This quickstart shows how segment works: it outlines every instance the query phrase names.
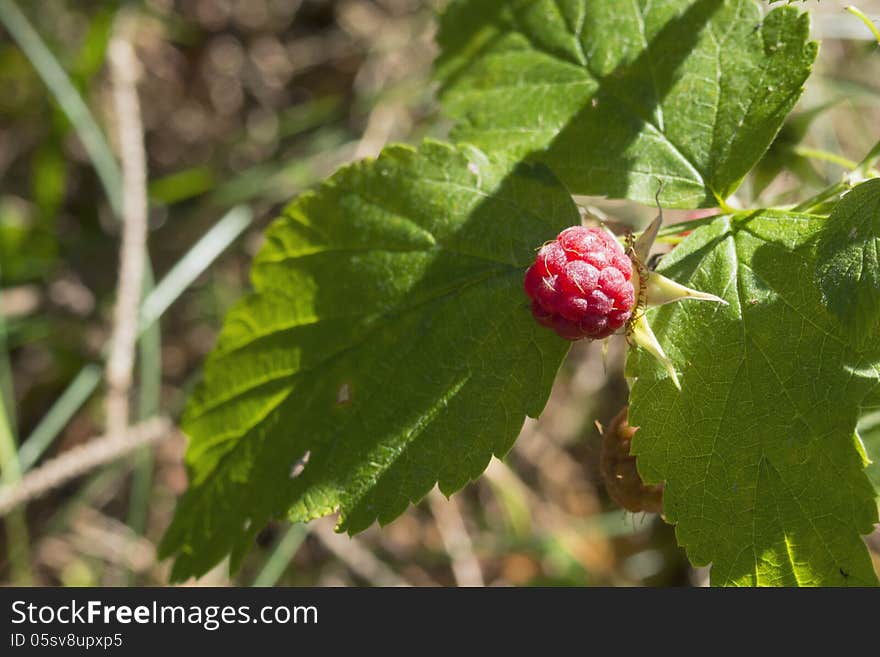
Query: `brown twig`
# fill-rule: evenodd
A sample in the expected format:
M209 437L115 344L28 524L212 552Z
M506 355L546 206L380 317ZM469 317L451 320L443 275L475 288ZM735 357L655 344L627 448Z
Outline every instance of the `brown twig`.
M17 485L0 488L0 516L4 516L19 505L42 496L52 489L70 480L117 459L127 455L141 447L157 442L174 434L174 426L168 418L154 418L118 433L110 433L92 439L80 446L67 451L30 472Z
M108 392L106 403L108 434L122 435L129 422L129 394L132 383L135 344L137 339L138 313L146 256L147 221L146 164L140 108L137 91L138 63L133 47L120 28L111 41L109 48L109 59L115 104L123 182L123 225L117 293L106 373Z

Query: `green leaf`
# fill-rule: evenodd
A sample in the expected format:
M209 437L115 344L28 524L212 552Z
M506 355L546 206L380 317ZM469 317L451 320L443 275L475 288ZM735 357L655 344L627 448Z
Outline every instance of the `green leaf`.
M651 203L662 179L664 205L676 207L716 206L734 192L745 175L764 153L800 95L818 49L809 39L809 16L789 7L775 9L762 20L760 7L752 0L638 0L596 3L589 0L456 0L444 14L439 37L441 56L438 67L445 110L458 123L454 135L492 152L503 149L547 163L573 193L603 195Z
M537 246L580 219L572 198L544 166L492 162L476 148L427 143L418 151L401 146L387 148L377 161L355 163L337 173L316 192L299 198L272 226L251 271L255 290L229 314L200 386L191 399L183 422L189 438L190 487L163 542L162 554L177 554L173 578L202 574L232 550L234 567L267 519L287 513L292 521L305 521L340 510L339 529L357 533L376 520L387 524L437 484L448 495L481 474L492 456L507 453L526 418L540 414L568 344L533 321L521 282Z
M666 519L676 525L677 538L695 565L711 564L713 585L864 585L877 583L870 558L860 535L871 532L877 519L874 492L866 476L864 454L854 437L861 402L876 390L880 371L880 345L867 354L855 351L821 302L821 293L814 284L815 239L825 220L800 214L766 211L720 218L697 230L663 259L664 274L684 284L722 296L730 306L682 302L651 311L649 317L661 343L681 374L682 392L677 391L657 362L637 351L629 359L628 372L637 378L631 392L631 422L639 428L633 446L641 473L649 483L667 482L663 500Z
M826 306L840 321L846 332L860 345L880 341L880 178L862 183L852 190L835 206L821 235L816 273Z
M870 462L867 469L867 474L874 488L876 496L880 498L880 409L860 417L858 428L859 437L864 447L867 457Z
M866 458L869 462L867 469L867 474L874 487L876 496L880 499L880 362L874 364L878 383L862 402L861 413L857 427L858 436L864 449Z

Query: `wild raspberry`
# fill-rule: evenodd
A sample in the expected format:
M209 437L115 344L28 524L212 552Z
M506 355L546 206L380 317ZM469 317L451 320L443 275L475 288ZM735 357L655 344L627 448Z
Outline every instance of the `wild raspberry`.
M562 337L569 340L605 338L624 327L631 315L635 304L636 295L632 280L632 264L622 247L612 235L603 229L574 226L566 229L539 250L535 263L527 271L524 284L526 293L532 300L532 313L539 323L553 329Z

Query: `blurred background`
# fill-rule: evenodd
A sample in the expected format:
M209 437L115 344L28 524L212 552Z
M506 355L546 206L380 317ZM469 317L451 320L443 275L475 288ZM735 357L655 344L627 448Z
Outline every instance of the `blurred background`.
M4 485L13 486L33 468L101 434L104 426L103 364L111 325L119 257L118 180L116 122L106 58L108 43L124 11L137 57L149 184L149 258L155 278L145 290L133 401L134 421L162 414L177 420L228 307L248 289L248 269L262 232L284 203L350 160L376 155L385 143L446 136L449 127L438 114L431 74L435 12L442 3L423 0L146 0L127 3L95 0L0 0L0 403L0 460ZM387 527L372 528L354 539L332 533L332 518L304 527L277 522L264 529L239 573L230 579L225 563L195 583L216 585L705 585L707 571L690 567L670 528L655 514L624 512L608 497L599 472L600 430L626 405L627 389L621 370L626 343L614 338L604 359L601 344L575 344L540 422L529 420L510 455L450 501L436 492ZM130 457L91 469L8 513L0 524L0 582L39 585L165 585L170 564L156 561L156 547L186 482L183 436L177 435ZM791 203L839 179L880 137L880 49L865 25L843 10L846 3L810 3L816 36L823 39L820 60L803 100L764 161L739 192L739 203ZM619 230L642 226L657 210L585 197L578 201ZM880 17L880 1L859 4L868 15ZM880 565L880 536L867 539Z

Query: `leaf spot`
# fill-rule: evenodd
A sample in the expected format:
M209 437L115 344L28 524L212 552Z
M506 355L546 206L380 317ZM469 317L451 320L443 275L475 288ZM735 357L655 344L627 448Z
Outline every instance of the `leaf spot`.
M351 384L346 382L342 384L338 390L336 400L337 405L343 406L348 405L352 402L352 389Z
M290 474L290 478L293 479L298 476L304 471L305 467L309 460L311 452L307 450L304 455L296 461L294 463L291 469Z

